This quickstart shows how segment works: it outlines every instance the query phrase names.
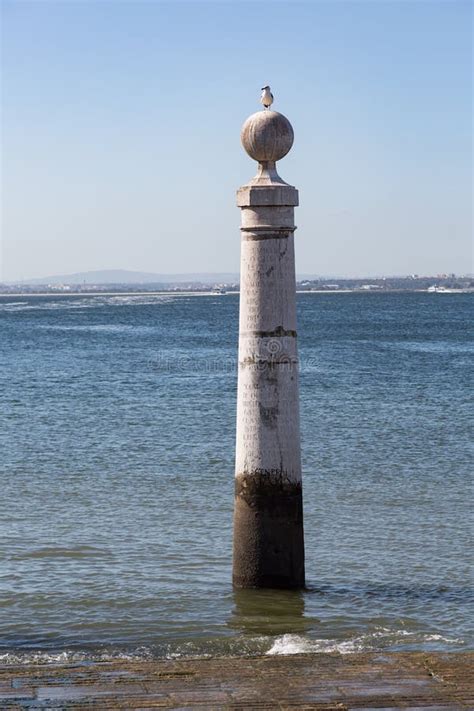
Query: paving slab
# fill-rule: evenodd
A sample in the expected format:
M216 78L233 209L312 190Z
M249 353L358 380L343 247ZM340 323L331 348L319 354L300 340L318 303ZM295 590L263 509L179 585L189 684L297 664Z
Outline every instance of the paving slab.
M321 711L464 711L474 709L473 652L449 653L400 652L396 653L332 654L308 654L279 656L143 661L116 661L92 663L8 665L0 666L0 710L79 709L148 711L152 709L214 709L297 710L314 709Z

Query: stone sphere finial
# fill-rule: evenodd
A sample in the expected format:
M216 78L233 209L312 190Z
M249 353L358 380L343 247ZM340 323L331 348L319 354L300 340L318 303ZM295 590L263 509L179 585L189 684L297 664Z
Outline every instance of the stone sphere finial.
M278 112L268 110L264 110L255 113L246 120L241 129L241 141L244 148L250 157L259 162L275 162L283 158L290 150L293 144L294 136L293 129L287 118Z

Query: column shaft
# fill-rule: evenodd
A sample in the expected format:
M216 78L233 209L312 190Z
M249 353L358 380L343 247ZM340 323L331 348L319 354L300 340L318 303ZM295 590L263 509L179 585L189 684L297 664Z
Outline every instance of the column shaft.
M304 586L304 553L299 418L294 245L294 205L298 203L297 191L290 186L284 185L245 186L238 192L238 204L242 209L242 231L236 469L234 523L234 554L233 583L238 587L300 588Z

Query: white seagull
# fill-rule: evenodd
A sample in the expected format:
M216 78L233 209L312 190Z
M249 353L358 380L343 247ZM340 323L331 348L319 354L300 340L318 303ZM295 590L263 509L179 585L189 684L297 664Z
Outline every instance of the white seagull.
M270 86L264 86L266 87L262 87L262 92L260 101L263 105L265 109L269 109L269 108L273 102L274 97L270 90Z

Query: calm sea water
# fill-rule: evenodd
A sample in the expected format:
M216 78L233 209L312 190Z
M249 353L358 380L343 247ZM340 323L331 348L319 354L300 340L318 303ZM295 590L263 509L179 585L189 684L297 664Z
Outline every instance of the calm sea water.
M473 371L471 329L473 295L450 294L302 294L298 296L307 583L306 592L232 591L231 562L238 296L14 297L0 300L0 444L1 448L0 555L0 660L41 659L267 653L305 651L395 649L463 649L472 644L473 588L470 572L471 501L469 403Z

